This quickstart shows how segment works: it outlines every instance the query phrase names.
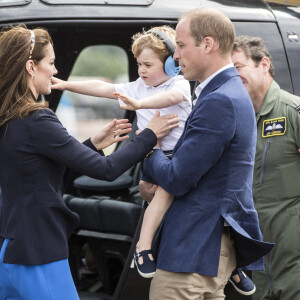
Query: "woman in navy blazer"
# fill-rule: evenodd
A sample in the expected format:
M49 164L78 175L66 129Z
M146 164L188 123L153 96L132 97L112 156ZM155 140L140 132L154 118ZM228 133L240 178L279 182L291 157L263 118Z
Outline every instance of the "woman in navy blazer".
M1 32L0 39L0 184L2 191L2 207L0 215L0 299L71 299L79 299L71 275L67 259L68 255L68 239L79 220L78 215L68 209L63 200L63 180L66 168L99 179L111 181L115 179L130 167L143 159L161 137L178 125L176 115L160 117L156 115L150 122L147 128L135 138L127 146L107 157L103 156L101 149L113 143L128 138L118 136L127 133L131 130L126 120L114 121L106 126L97 134L82 144L68 134L53 112L47 108L47 102L36 102L39 95L51 93L51 79L57 72L54 63L55 57L51 39L47 31L43 29L28 30L25 26L17 26Z

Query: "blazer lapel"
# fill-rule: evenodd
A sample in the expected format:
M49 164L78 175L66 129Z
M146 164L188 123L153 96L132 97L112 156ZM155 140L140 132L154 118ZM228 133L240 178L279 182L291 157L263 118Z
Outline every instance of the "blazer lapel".
M228 80L231 78L239 75L235 67L231 67L227 69L226 69L220 73L215 76L204 88L200 94L196 102L196 103L191 112L185 123L185 128L183 133L181 137L177 143L174 149L174 154L182 142L186 129L195 112L199 107L201 102L207 95L216 90L221 86Z
M226 69L220 73L215 76L204 88L199 96L195 106L196 107L199 101L199 99L201 103L201 99L202 99L212 92L216 90L232 77L239 76L239 74L236 69L237 68L232 67L227 69Z
M196 102L196 104L192 110L187 120L186 125L188 122L188 120L190 120L194 113L198 108L200 105L202 99L203 99L209 94L216 90L221 86L228 80L233 77L238 76L239 76L239 74L236 69L237 68L232 67L227 69L226 69L220 73L215 76L204 88L200 94Z

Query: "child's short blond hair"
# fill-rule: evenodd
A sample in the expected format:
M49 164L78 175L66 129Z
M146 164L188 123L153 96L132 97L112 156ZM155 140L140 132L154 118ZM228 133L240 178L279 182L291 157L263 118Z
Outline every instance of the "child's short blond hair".
M175 39L175 31L172 27L165 25L164 26L154 27L147 31L143 30L142 32L135 34L132 38L133 41L131 50L135 58L137 58L145 48L149 48L158 54L161 61L164 62L167 57L171 54L166 46L163 41L163 40L153 33L150 32L154 30L157 31L162 31L170 40L174 46L176 46Z

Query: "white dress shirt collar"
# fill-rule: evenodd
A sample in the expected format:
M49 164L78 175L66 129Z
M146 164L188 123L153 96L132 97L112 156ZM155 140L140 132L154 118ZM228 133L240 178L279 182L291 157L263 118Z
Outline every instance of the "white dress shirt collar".
M206 80L199 84L195 90L195 94L197 98L194 101L194 105L195 105L198 98L202 91L209 82L217 75L223 71L229 68L234 67L233 63L230 63L217 71L207 78Z

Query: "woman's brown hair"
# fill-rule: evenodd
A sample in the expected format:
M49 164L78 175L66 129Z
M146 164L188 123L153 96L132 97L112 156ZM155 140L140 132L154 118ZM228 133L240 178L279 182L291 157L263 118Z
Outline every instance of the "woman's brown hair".
M35 38L34 46L32 54L29 59L32 41L32 36L30 31L24 24L12 27L7 27L2 30L0 34L0 127L7 123L10 119L26 117L30 112L48 107L48 102L37 102L33 94L28 85L28 77L29 75L26 69L26 63L30 58L37 65L45 56L45 49L52 41L50 35L45 29L37 28L33 30Z

